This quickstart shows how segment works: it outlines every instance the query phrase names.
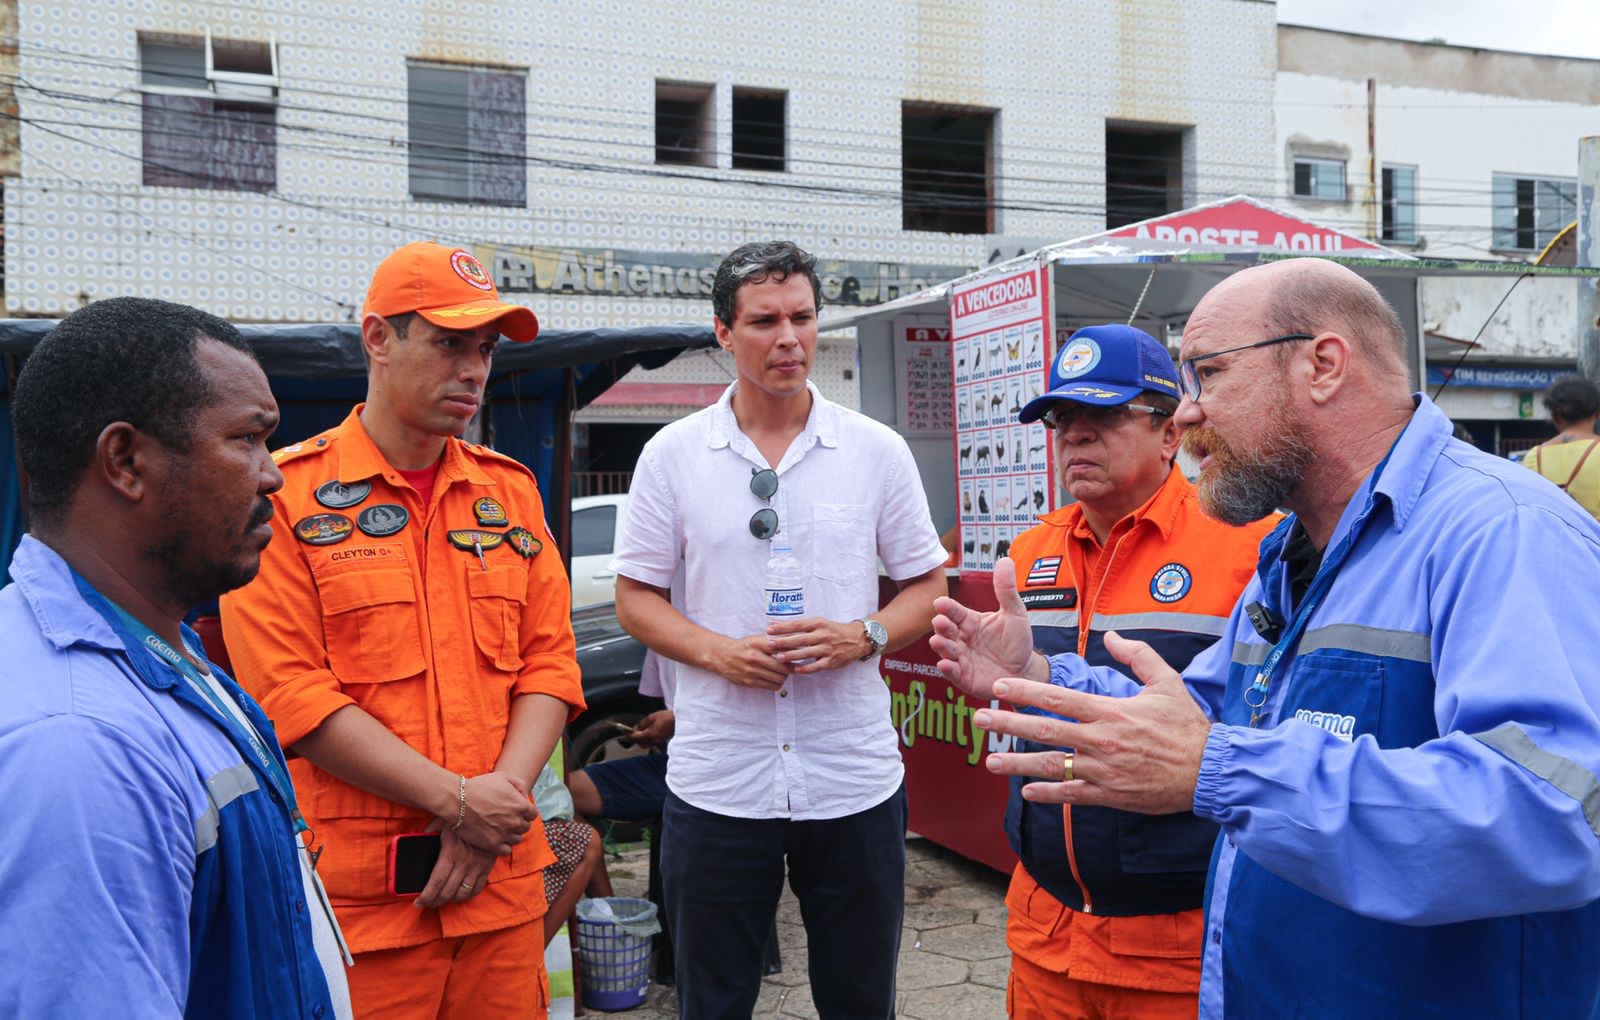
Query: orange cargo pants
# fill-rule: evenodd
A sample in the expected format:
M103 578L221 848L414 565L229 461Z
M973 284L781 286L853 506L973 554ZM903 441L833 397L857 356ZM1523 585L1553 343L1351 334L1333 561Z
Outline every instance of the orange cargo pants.
M1066 975L1045 969L1013 954L1007 992L1007 1013L1010 1020L1195 1020L1198 1013L1198 998L1193 992L1166 992L1128 988L1071 979Z
M404 1020L542 1020L548 1015L548 982L544 967L543 919L515 927L451 939L440 939L415 946L356 954L354 966L347 971L354 1017Z

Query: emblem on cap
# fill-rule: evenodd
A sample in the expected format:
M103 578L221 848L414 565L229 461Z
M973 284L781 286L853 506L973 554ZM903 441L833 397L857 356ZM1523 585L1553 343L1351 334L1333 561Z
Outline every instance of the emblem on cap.
M1086 398L1115 399L1122 395L1115 391L1107 390L1093 384L1085 383L1060 390L1052 395L1064 398Z
M493 549L503 543L505 537L504 533L475 529L463 529L448 532L448 541L457 548L468 551Z
M1192 585L1192 577L1188 569L1179 563L1168 563L1159 568L1152 578L1150 589L1151 596L1159 602L1170 603L1180 600L1188 593Z
M489 497L483 497L474 502L473 510L477 523L482 527L504 527L508 522L508 518L504 507L495 500Z
M409 520L409 513L403 506L396 504L379 504L364 509L357 517L357 525L362 532L374 537L383 537L394 534L404 528Z
M487 292L494 291L494 285L485 272L480 262L469 252L463 249L457 249L450 254L450 265L459 277L474 288Z
M1063 381L1081 376L1092 370L1099 364L1102 354L1100 347L1095 341L1086 337L1078 337L1070 341L1060 352L1057 358L1055 369L1056 376Z
M330 480L317 488L314 494L317 502L332 509L341 509L353 506L364 500L371 493L371 483L367 481L360 481L348 485L337 480Z
M542 542L538 539L527 529L519 526L511 529L505 534L506 539L517 553L525 558L531 558L542 551Z
M296 537L303 542L314 545L327 545L346 540L353 533L353 525L350 519L344 515L333 513L323 513L309 516L302 519L293 526Z

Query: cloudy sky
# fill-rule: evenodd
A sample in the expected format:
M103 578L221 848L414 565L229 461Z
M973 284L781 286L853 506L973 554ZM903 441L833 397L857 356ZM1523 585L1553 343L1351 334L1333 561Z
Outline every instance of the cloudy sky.
M1539 0L1535 3L1514 3L1509 0L1277 0L1279 22L1417 40L1440 38L1451 44L1600 59L1600 0Z

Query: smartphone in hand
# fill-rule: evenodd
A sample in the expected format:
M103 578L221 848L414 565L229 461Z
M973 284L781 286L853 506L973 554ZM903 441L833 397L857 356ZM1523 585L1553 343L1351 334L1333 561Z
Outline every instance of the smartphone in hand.
M388 890L391 896L399 898L413 898L422 893L441 854L441 837L438 831L397 835L391 839L388 862Z

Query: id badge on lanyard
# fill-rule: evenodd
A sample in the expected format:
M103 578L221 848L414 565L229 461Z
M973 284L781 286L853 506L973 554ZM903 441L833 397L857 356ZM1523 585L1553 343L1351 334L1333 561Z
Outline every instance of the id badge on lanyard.
M1362 491L1365 505L1359 519L1355 521L1340 543L1325 560L1302 599L1286 632L1266 656L1253 681L1245 690L1243 699L1250 710L1250 728L1256 728L1264 720L1274 672L1285 655L1299 644L1311 617L1330 588L1353 548L1372 512L1372 502L1377 482L1393 451L1392 447L1372 473Z
M117 604L95 593L118 617L121 622L140 643L175 670L191 692L209 707L238 751L254 760L292 819L297 864L303 871L303 882L310 887L326 917L340 953L348 967L354 962L322 881L315 868L320 849L313 852L302 834L311 830L298 808L291 781L283 764L273 755L260 731L220 684L213 687L213 680L201 674L197 666L181 655L167 642Z
M295 838L306 883L310 885L327 920L342 958L347 966L354 966L354 961L326 891L325 886L315 868L315 856L297 834Z

